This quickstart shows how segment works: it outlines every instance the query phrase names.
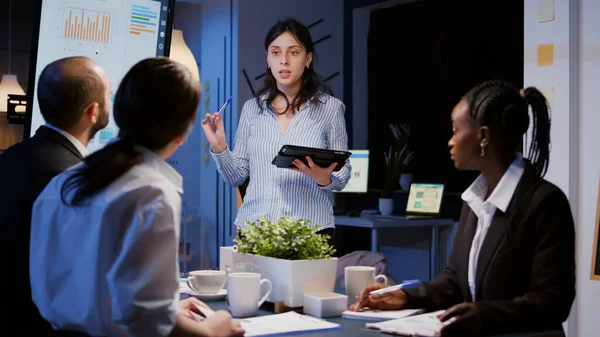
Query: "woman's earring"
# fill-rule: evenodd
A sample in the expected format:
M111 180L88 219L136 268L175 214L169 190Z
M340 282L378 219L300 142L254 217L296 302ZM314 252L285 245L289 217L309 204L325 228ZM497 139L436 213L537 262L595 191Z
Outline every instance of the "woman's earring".
M271 68L269 64L268 67L269 70Z
M482 145L480 145L481 149L481 153L480 154L482 157L485 156L485 147Z

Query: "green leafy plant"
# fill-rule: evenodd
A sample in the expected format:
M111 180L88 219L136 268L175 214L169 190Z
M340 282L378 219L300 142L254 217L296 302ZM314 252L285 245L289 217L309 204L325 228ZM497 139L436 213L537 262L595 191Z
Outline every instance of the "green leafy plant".
M257 223L251 222L246 222L246 228L241 230L240 237L235 239L238 252L289 260L307 260L328 259L335 253L335 249L326 242L330 237L327 235L321 235L315 232L323 228L319 225L310 229L308 220L296 219L289 217L285 217L273 222L263 217Z

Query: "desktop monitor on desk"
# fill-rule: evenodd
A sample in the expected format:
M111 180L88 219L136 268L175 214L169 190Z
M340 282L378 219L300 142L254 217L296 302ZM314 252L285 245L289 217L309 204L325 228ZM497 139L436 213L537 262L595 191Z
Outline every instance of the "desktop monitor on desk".
M369 150L348 150L353 154L349 157L349 161L351 166L351 174L350 179L344 189L338 193L366 193L368 188L368 181L369 159Z

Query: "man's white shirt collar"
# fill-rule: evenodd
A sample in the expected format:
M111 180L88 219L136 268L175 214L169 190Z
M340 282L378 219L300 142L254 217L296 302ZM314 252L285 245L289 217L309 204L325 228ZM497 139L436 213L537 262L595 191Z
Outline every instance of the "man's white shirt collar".
M45 126L53 130L58 132L69 140L78 150L83 157L89 156L89 152L85 146L75 137L71 134L61 129L54 126L49 123L45 123Z

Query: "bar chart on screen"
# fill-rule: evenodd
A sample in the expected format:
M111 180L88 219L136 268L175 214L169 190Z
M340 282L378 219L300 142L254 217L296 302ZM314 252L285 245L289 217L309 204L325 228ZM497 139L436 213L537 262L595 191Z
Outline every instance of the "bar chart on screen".
M134 35L151 34L153 38L156 34L159 23L159 14L158 10L150 8L152 7L133 4L131 8L130 27L129 34Z
M105 11L100 11L92 9L81 8L81 6L64 6L64 19L63 38L84 41L106 44L111 43L111 37L112 13Z

